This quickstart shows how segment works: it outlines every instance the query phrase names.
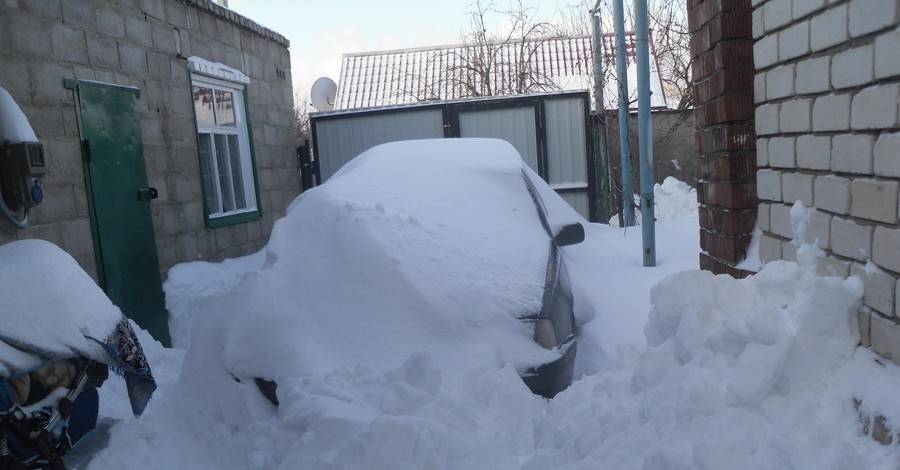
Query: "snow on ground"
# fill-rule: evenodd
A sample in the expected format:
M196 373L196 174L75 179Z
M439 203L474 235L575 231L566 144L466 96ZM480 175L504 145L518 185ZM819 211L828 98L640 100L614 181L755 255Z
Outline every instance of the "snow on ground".
M575 383L550 402L530 394L513 367L484 365L451 382L428 353L415 353L389 366L344 366L283 382L279 387L280 409L263 400L251 383L239 383L203 361L217 359L200 355L186 363L183 349L163 349L142 331L142 339L161 386L143 417L135 421L115 379L101 389L101 432L93 446L73 451L74 468L265 468L491 469L600 468L649 469L790 468L898 468L898 446L881 446L862 434L853 398L861 399L864 414L882 413L889 423L900 423L900 405L888 391L900 388L900 369L857 345L854 313L862 293L861 281L813 276L814 248L800 247L801 263L771 262L757 275L742 281L698 271L697 211L687 211L656 226L658 267L641 267L641 228L588 227L585 243L566 250L580 328ZM193 262L173 268L165 287L174 327L189 329L197 302L220 296L262 268L259 255L220 264ZM189 344L199 352L228 347L227 339L194 334ZM799 231L808 211L798 207L791 218ZM659 208L671 196L657 194ZM674 213L685 208L675 202Z

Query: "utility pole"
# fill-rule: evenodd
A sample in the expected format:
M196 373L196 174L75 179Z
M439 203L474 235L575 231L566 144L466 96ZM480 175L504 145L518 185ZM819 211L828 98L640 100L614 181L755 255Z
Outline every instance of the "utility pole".
M619 140L621 169L623 226L628 227L635 225L634 214L634 194L630 142L630 126L629 115L630 107L627 77L627 63L624 22L624 9L623 0L613 0L616 41L616 63L618 87L618 108Z
M638 84L639 149L640 155L641 213L642 218L643 264L646 267L656 266L655 237L654 196L653 194L654 182L652 162L651 120L649 74L649 36L647 0L635 0L636 57Z
M597 221L605 224L609 224L610 214L609 191L609 161L607 149L605 110L603 99L603 66L602 61L603 57L602 36L599 15L600 0L596 0L594 8L590 10L592 20L593 82L594 99L596 118L593 124L593 143L595 151L595 179L597 183Z

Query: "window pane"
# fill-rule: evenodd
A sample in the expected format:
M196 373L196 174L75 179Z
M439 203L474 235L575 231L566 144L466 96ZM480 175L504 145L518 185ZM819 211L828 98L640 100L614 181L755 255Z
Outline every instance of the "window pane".
M247 207L243 180L243 176L237 135L228 135L229 161L230 159L233 190L236 209L243 209Z
M234 97L232 92L217 89L215 90L216 104L216 114L218 118L218 125L230 127L234 127L236 124L234 109Z
M194 86L193 89L194 109L198 125L215 125L215 118L213 108L213 100L212 89L202 87Z
M206 204L210 213L217 213L222 211L217 197L218 192L212 159L212 143L210 134L199 134L199 145L201 173L201 177L203 181L204 195Z
M215 134L215 151L216 165L218 172L218 178L224 212L234 211L235 209L233 194L230 175L230 167L227 154L228 150L227 136L222 134Z

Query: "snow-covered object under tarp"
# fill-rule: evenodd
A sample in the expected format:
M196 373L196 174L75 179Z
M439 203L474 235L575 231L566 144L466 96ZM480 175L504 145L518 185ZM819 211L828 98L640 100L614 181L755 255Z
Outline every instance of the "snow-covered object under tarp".
M127 319L69 254L50 242L39 240L22 240L0 246L0 285L4 286L4 298L0 305L0 379L7 379L32 370L49 363L76 357L82 357L106 364L122 372L127 382L134 413L140 416L155 389L155 382L136 337Z
M38 140L26 117L7 90L0 86L0 144L4 141L8 141L12 143L23 142L37 142Z
M266 252L267 259L261 270L249 273L227 296L209 305L204 335L222 337L215 342L225 369L243 379L258 377L275 380L322 374L338 369L362 365L380 370L394 369L418 352L426 351L446 381L474 368L511 366L519 371L554 360L560 353L539 347L533 340L533 327L519 319L541 309L550 241L523 178L524 163L510 143L489 139L439 139L390 143L370 149L346 165L325 184L303 194L289 206L287 216L276 222ZM566 205L548 188L538 189L549 210ZM580 220L569 208L569 215Z

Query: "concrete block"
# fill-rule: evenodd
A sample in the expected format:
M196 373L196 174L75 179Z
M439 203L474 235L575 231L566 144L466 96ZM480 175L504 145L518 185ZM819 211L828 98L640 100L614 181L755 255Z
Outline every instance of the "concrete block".
M837 6L832 7L811 19L810 33L810 44L812 51L817 52L839 44L845 43L849 40L849 36L847 27L848 17L848 8L846 4L842 4Z
M813 99L807 98L784 101L781 105L779 120L781 133L792 133L809 132L811 129L811 111Z
M781 172L768 169L760 169L757 173L757 193L760 200L777 201L782 201L782 181Z
M77 27L80 29L87 29L91 30L95 29L95 22L93 2L83 2L61 1L62 13L63 22Z
M838 172L865 174L869 175L873 173L873 157L874 137L870 135L848 134L835 135L832 139L831 164L831 170Z
M818 170L826 170L830 169L831 137L827 136L801 135L797 139L796 144L797 164L798 168Z
M875 143L874 154L874 172L876 176L893 177L900 177L900 132L887 133L886 132L879 135Z
M815 176L810 174L794 173L784 173L782 176L782 194L784 203L792 204L797 201L801 201L805 206L810 207L813 205L813 183Z
M848 27L850 35L854 38L862 36L896 24L899 6L897 0L851 0L849 3L849 18Z
M45 18L57 21L61 19L61 15L60 0L29 0L27 1L21 2L20 7L24 11L38 15ZM8 7L10 2L6 2Z
M900 75L900 61L897 57L897 51L900 51L900 25L893 29L877 37L875 41L875 78L880 79Z
M831 56L822 56L822 57L807 59L800 61L796 66L796 74L795 87L798 94L803 94L824 93L830 89L830 72Z
M836 89L854 87L871 83L874 76L874 44L866 44L868 45L859 46L834 55L832 59L831 78L832 86Z
M792 137L774 137L769 139L768 146L768 154L769 166L777 168L796 168L796 159L795 142L796 138Z
M876 314L872 314L870 330L871 334L871 347L873 351L888 359L900 364L900 326L896 322L881 315Z
M756 135L760 136L778 134L778 113L781 108L781 104L765 104L756 108L754 124L756 128ZM847 125L849 128L850 122L850 99L848 96L847 101ZM818 104L818 99L815 103Z
M766 72L759 72L754 77L754 103L759 104L767 101L766 90Z
M850 94L842 94L838 95L832 94L816 98L813 107L813 131L841 131L850 129L850 120L851 98Z
M124 18L122 14L109 7L95 7L96 28L98 33L115 38L124 38L126 33Z
M763 233L760 238L760 243L759 247L760 251L760 259L762 263L765 263L782 259L782 241L779 239Z
M122 70L129 75L140 77L146 77L148 74L147 53L144 48L134 46L122 43L118 45L118 51Z
M783 62L808 54L810 51L810 44L809 40L810 34L809 25L810 27L810 21L801 21L780 32L779 35L779 60ZM798 0L794 3L803 3Z
M872 250L872 237L873 227L856 224L855 222L834 217L831 222L831 241L832 251L836 254L859 261L866 261L869 257Z
M754 63L757 70L761 70L770 67L778 62L778 34L772 34L763 37L753 45L753 49Z
M884 268L895 272L900 273L900 229L889 228L882 226L877 226L874 230L873 250L872 257L875 263Z
M152 47L152 37L150 24L144 16L133 17L135 16L127 16L125 19L125 30L126 38L134 43L148 48Z
M864 283L864 296L863 301L866 306L885 315L891 316L894 314L895 286L897 279L872 265L866 265L859 263L853 263L851 266L851 275L860 277Z
M57 60L83 64L87 62L88 56L87 46L84 32L61 24L55 24L50 32L53 55Z
M816 274L820 276L835 276L845 278L849 276L850 263L846 261L840 260L831 256L826 256L817 258Z
M796 20L804 17L812 13L825 7L827 2L824 0L794 0L792 9L793 19Z
M770 223L770 212L772 203L761 202L758 207L757 222L758 227L761 231L766 232L770 231L771 224Z
M767 72L766 77L766 83L767 99L771 100L774 99L784 98L794 94L794 76L796 68L794 65L783 65Z
M859 92L853 97L851 109L851 128L856 129L882 129L895 127L898 117L898 96L900 96L900 83L895 83L869 87ZM900 63L900 54L896 59Z
M786 25L790 23L792 19L792 4L791 0L770 0L762 7L765 9L764 18L764 28L767 33Z
M115 40L93 35L88 35L87 40L88 53L91 66L100 68L118 70L119 66L118 48Z
M7 31L0 31L0 40L8 41L9 51L35 56L45 56L51 54L51 39L46 33L51 31L56 23L50 20L29 14L18 14L9 22ZM3 15L9 14L4 11Z
M850 214L855 217L893 224L897 222L898 212L898 191L900 184L896 181L891 181L868 179L855 179L851 184L851 209Z
M770 216L771 232L775 234L789 239L793 239L793 231L791 221L790 212L791 206L784 204L773 204L770 209Z

